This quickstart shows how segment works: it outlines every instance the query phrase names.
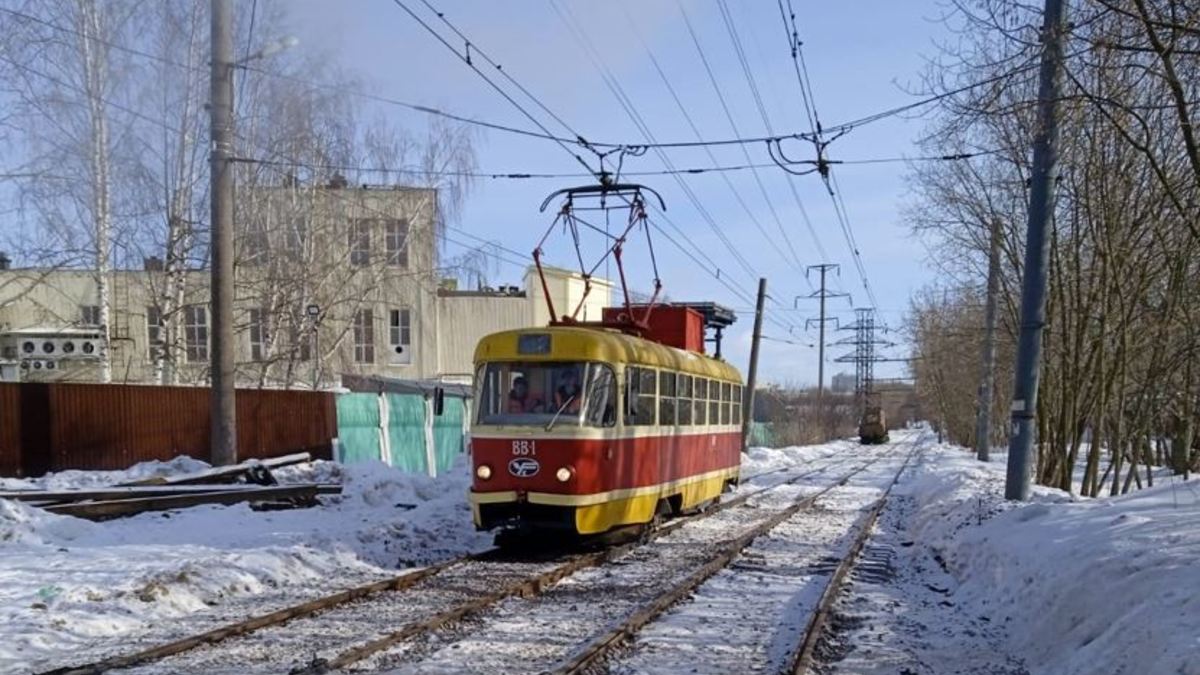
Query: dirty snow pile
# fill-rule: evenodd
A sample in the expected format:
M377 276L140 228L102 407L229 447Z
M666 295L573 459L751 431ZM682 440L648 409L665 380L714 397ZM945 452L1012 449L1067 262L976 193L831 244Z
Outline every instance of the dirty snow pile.
M245 504L226 506L209 505L100 522L57 515L17 502L0 499L0 672L22 672L74 660L98 645L110 645L171 628L181 633L195 628L192 619L237 614L238 603L270 602L281 605L396 573L396 568L423 564L484 547L490 540L474 531L466 499L470 470L465 457L451 470L437 479L404 473L378 462L346 465L323 461L274 471L280 482L341 482L343 494L322 496L320 506L297 510L255 511ZM201 462L182 457L171 462L149 462L121 472L66 472L32 480L0 479L2 489L93 487L157 475L167 475L209 468Z
M1005 464L1003 455L984 465L960 448L942 446L932 449L896 493L910 496L916 504L907 535L929 549L958 584L946 596L958 615L978 617L1003 628L1003 650L1033 673L1061 675L1105 673L1150 674L1200 674L1200 592L1200 481L1172 478L1149 489L1114 498L1080 499L1059 491L1035 487L1032 502L1018 505L1002 500Z

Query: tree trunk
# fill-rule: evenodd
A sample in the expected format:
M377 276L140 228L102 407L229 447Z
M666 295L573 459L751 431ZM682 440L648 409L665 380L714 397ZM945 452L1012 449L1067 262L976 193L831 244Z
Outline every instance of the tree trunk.
M103 347L100 358L102 382L107 383L112 381L111 301L110 281L111 267L110 154L108 134L107 105L104 100L106 60L103 46L98 40L101 33L100 19L94 0L79 0L80 44L84 68L84 86L87 97L90 127L89 144L92 219L94 243L94 271Z

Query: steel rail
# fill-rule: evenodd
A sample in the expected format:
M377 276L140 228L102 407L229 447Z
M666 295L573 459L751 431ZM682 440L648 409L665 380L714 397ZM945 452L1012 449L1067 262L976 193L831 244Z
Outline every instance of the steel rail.
M346 603L387 592L401 591L456 566L471 562L482 562L499 557L502 549L493 548L431 565L419 570L351 588L129 654L113 656L92 662L40 671L35 675L93 675L142 665L186 652L201 646L207 646L293 620L312 616ZM747 492L717 503L704 511L675 518L651 532L648 539L628 543L601 551L573 556L561 565L546 573L522 580L499 591L444 613L448 618L440 622L428 621L409 624L373 642L348 651L359 655L346 663L352 663L389 646L484 608L508 597L535 595L543 588L576 571L602 564L652 540L670 533L687 524L739 505L758 495L827 471L842 463L836 460L829 464L803 472L778 483ZM758 473L747 478L745 482L787 470L786 467ZM363 652L364 647L378 644L376 648ZM310 668L304 672L326 672Z
M914 448L880 497L873 504L858 526L854 540L846 555L841 560L822 592L815 610L810 616L805 628L804 636L787 672L797 675L802 675L810 670L816 646L823 632L831 611L846 578L855 566L864 547L869 539L874 526L886 505L887 500L902 474L919 450L914 440Z
M36 675L96 675L112 670L134 667L188 651L199 646L215 644L229 638L251 633L263 628L283 623L292 619L306 617L335 606L385 591L400 591L453 566L494 554L494 549L480 553L441 562L414 572L347 589L339 592L174 641L130 654L106 658L96 662L41 671Z
M771 530L801 511L811 508L821 497L836 488L844 485L854 476L886 457L879 457L856 468L815 493L798 498L792 505L768 518L744 533L720 546L708 562L677 584L642 606L615 626L577 649L574 654L547 672L557 675L572 675L586 672L601 659L671 607L689 595L701 584L731 563L758 537ZM914 439L912 449L888 486L888 492L899 478L918 448Z
M598 566L616 559L687 524L741 504L753 497L785 485L793 484L807 477L830 470L836 463L799 474L779 483L718 503L704 511L675 519L651 532L648 540L637 541L610 547L600 551L579 555L548 571L522 580L483 597L462 604L422 621L407 624L394 631L340 653L332 658L315 660L307 666L291 670L289 675L321 675L353 664L419 635L430 632L475 613L510 597L533 597L567 576L584 569ZM869 463L842 478L839 484L871 464ZM759 476L773 472L762 472Z

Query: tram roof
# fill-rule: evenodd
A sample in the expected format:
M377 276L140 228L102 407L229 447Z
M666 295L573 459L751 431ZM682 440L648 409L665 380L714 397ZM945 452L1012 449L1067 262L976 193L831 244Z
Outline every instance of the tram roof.
M474 356L475 363L495 361L592 361L622 363L675 370L688 374L736 382L742 382L738 370L726 362L707 355L679 349L625 334L615 330L587 327L556 326L505 331L487 335L478 343ZM521 336L549 336L549 344L541 343L530 349L530 337L523 346Z

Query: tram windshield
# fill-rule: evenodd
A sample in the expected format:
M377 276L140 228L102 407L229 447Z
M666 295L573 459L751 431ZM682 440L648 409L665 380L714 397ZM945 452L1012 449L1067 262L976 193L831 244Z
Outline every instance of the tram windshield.
M498 425L540 425L548 429L583 425L601 427L615 425L616 395L615 380L612 369L606 364L573 362L496 362L482 366L477 375L477 420L479 424Z

